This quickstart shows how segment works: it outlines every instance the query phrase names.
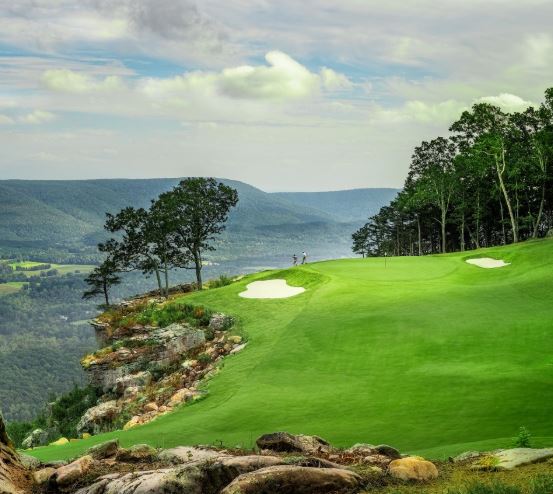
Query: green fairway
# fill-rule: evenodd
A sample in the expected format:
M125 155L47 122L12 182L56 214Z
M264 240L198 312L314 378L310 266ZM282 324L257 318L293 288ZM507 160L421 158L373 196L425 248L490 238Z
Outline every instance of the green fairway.
M236 316L249 341L245 351L227 358L220 373L208 383L209 397L141 427L124 432L114 432L64 446L35 449L34 454L43 459L70 457L109 437L119 437L123 445L146 442L156 446L222 442L226 445L250 446L260 434L277 430L320 435L339 447L359 442L389 443L403 450L438 457L473 448L485 449L508 445L520 426L526 426L541 444L553 444L553 423L551 417L553 398L553 240L542 240L513 246L439 256L356 259L323 262L277 272L267 272L247 277L233 285L188 296L186 302L196 302ZM276 300L254 300L237 297L249 282L266 278L286 278L291 285L304 286L308 291L293 298ZM483 256L497 257L512 264L498 269L484 269L464 263L465 258Z
M45 263L30 261L26 262L14 262L9 264L15 269L18 266L22 268L29 269L24 271L17 271L28 277L38 276L41 272L45 272L51 270L57 270L59 275L62 275L70 273L87 273L95 267L94 265L65 264ZM32 269L41 266L45 264L50 264L50 269Z

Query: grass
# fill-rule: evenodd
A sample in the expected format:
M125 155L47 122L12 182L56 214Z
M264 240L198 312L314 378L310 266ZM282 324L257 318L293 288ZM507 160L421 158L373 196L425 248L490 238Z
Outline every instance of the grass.
M235 316L241 329L250 340L245 350L226 359L223 370L209 382L209 397L139 428L107 434L61 447L38 448L32 453L45 460L75 456L91 445L118 436L124 446L140 442L162 447L184 444L221 443L249 447L260 434L277 430L320 435L335 445L344 447L358 442L389 443L404 451L439 459L468 450L510 446L521 425L530 429L535 445L553 445L553 429L549 404L553 402L553 340L552 336L553 300L553 239L467 253L438 256L390 258L354 259L322 262L282 271L258 273L222 288L186 296L186 303L196 303ZM249 282L268 278L286 278L291 285L304 286L308 291L291 299L254 300L237 297ZM497 257L513 264L506 267L489 270L466 264L463 259L477 255Z
M22 288L22 286L26 284L25 282L9 282L7 283L0 283L0 296L6 295L17 292Z

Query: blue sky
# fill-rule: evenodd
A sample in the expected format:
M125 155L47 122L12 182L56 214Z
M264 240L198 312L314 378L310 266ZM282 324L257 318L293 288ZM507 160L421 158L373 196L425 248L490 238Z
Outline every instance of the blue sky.
M446 134L450 122L476 101L490 101L512 112L540 102L545 89L553 84L553 38L550 27L553 5L550 1L478 0L411 1L331 0L202 0L20 0L0 3L0 171L2 178L90 178L210 175L246 181L267 190L321 190L402 185L413 147L423 140Z

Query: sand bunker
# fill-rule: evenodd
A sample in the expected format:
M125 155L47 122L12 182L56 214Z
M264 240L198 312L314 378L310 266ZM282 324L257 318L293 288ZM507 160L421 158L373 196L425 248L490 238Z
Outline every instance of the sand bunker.
M244 298L259 299L269 299L288 298L302 293L306 290L302 287L293 287L288 285L285 279L275 279L274 280L260 281L253 282L247 285L246 291L240 293L239 296Z
M507 263L502 260L495 259L491 258L476 258L474 259L470 259L466 261L467 263L478 266L478 267L490 269L491 268L497 268L507 266L511 263Z

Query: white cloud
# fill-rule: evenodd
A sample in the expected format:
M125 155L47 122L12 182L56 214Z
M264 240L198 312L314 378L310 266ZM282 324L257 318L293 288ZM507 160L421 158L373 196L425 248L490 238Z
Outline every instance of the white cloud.
M188 94L218 95L234 99L267 100L292 100L306 98L317 94L321 91L332 91L352 87L346 76L324 67L320 73L311 72L308 68L301 64L285 53L278 51L272 51L264 55L268 65L244 65L224 69L220 72L190 72L180 76L165 79L151 78L144 81L140 84L141 92L153 98L157 98L181 96Z
M18 118L18 122L29 124L33 124L33 125L46 123L52 121L57 117L52 113L47 111L39 110L34 110L33 112L29 113Z
M52 69L44 72L42 79L43 84L49 89L57 91L75 93L85 93L101 91L105 91L109 92L116 91L123 89L124 85L121 78L117 76L108 76L102 79L96 79L86 74L66 69Z
M476 102L483 102L492 104L499 107L503 110L507 112L514 112L523 111L527 108L531 106L535 106L531 101L527 101L516 95L508 93L502 93L496 96L490 96L482 97L476 100Z

